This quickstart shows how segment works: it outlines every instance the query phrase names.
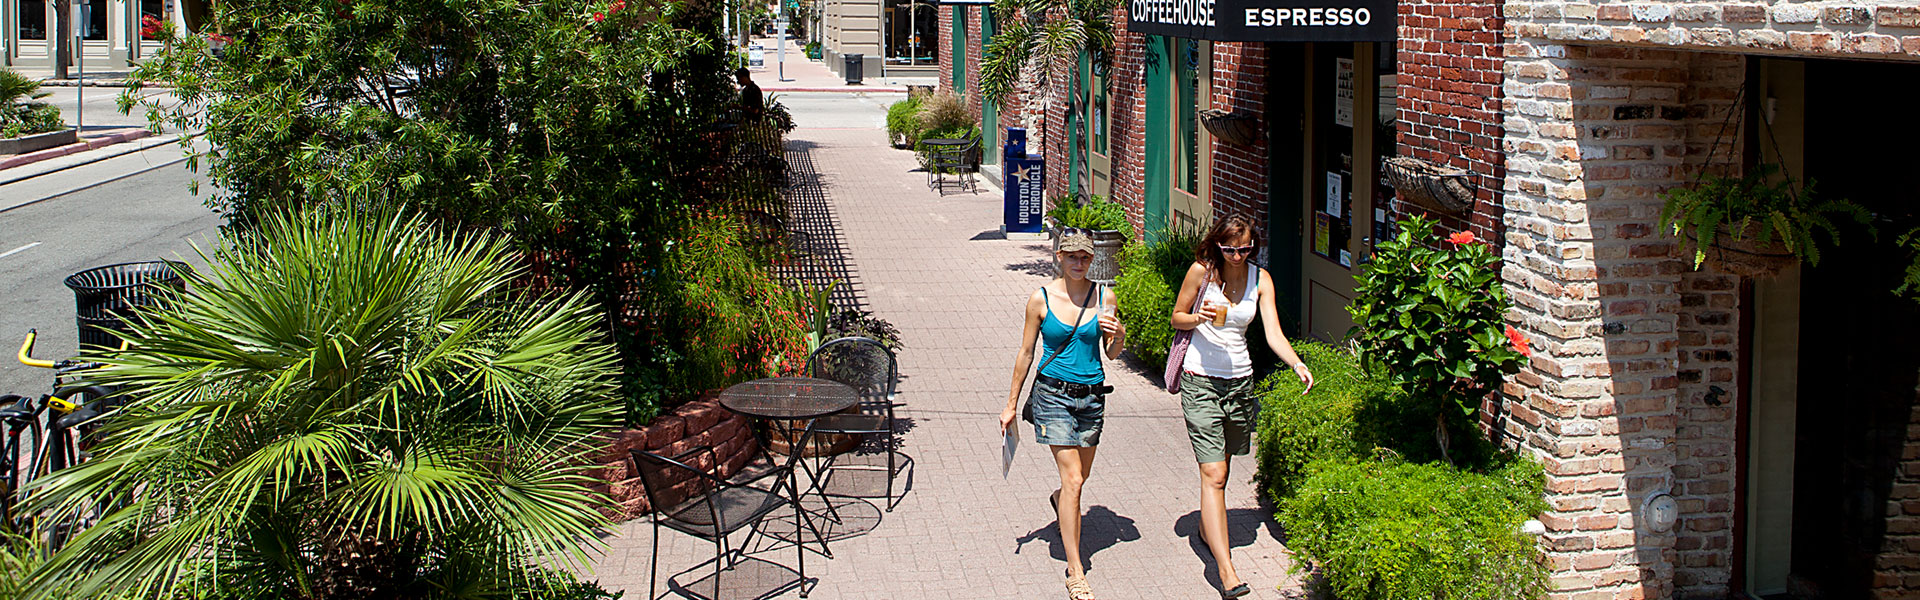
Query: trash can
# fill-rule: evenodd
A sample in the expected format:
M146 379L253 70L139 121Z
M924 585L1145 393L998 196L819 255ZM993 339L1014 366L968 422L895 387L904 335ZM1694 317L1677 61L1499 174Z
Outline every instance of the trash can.
M857 85L862 83L863 75L864 55L860 53L851 53L843 55L844 62L843 67L846 83L850 85Z
M79 343L82 348L90 347L113 348L119 346L118 339L110 331L128 331L126 320L134 308L163 306L171 294L156 288L162 285L176 292L184 291L185 283L181 273L187 270L186 264L172 261L150 261L117 264L89 269L72 275L65 280L65 285L75 292Z

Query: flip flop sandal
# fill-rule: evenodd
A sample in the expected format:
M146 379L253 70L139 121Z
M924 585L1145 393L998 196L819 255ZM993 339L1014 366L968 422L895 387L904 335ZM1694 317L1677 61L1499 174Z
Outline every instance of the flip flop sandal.
M1073 578L1069 577L1065 583L1068 595L1068 600L1096 600L1093 592L1085 577Z
M1049 497L1050 505L1055 513L1058 514L1058 498L1060 490L1056 489Z
M1224 600L1230 600L1249 595L1252 589L1244 582L1232 588L1222 591L1221 596Z

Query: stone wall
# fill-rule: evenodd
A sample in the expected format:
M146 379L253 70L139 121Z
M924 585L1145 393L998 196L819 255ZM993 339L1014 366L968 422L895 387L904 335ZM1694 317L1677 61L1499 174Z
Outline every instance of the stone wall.
M752 432L750 420L719 406L716 393L710 393L700 399L680 406L658 417L646 427L609 432L604 439L604 450L593 457L589 475L602 482L592 486L594 490L607 494L617 504L614 512L608 516L617 522L632 519L652 510L643 484L630 459L630 450L637 449L672 457L701 445L715 449L714 458L708 458L703 452L684 461L697 468L714 469L713 461L718 460L717 471L708 471L723 479L738 473L759 452L759 445ZM670 501L683 500L694 484L690 477L674 477L679 482L667 494Z
M1691 271L1671 240L1656 231L1663 190L1688 182L1709 160L1724 172L1739 164L1739 126L1721 134L1744 76L1744 58L1738 55L1573 45L1521 37L1506 46L1507 84L1504 279L1517 306L1510 318L1537 343L1531 365L1503 388L1508 416L1503 432L1538 454L1547 468L1550 510L1541 516L1556 599L1723 597L1729 580L1732 504L1737 284L1730 275ZM1671 532L1654 532L1641 513L1645 499L1666 492L1681 505L1681 519ZM1713 404L1705 400L1712 384L1728 391Z
M1606 44L1610 43L1746 53L1920 59L1920 6L1910 1L1873 2L1829 1L1804 2L1787 0L1714 2L1601 0L1596 2L1522 1L1506 2L1503 14L1514 22L1516 36L1565 43Z

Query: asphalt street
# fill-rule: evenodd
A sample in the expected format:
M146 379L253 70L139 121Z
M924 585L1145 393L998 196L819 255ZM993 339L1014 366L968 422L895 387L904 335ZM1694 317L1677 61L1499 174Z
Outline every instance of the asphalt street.
M204 265L191 244L211 249L221 220L187 190L191 175L181 163L137 153L0 187L0 205L40 200L0 214L0 303L0 347L5 349L0 364L0 393L45 394L52 380L48 371L23 366L12 358L28 329L38 329L41 335L35 353L38 358L70 358L75 352L77 334L74 295L63 283L66 276L92 267L135 261L178 258L196 266Z
M885 129L885 108L892 103L907 99L905 93L881 93L859 92L851 93L829 92L773 92L772 95L794 115L796 126L801 128L856 129Z

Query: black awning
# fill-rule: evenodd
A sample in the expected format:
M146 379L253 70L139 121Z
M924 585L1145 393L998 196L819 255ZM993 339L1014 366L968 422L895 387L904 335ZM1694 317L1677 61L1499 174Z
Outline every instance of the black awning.
M1269 41L1290 42L1387 42L1396 39L1396 3L1392 0L1127 0L1128 13L1127 30L1132 32L1194 39L1249 42Z

